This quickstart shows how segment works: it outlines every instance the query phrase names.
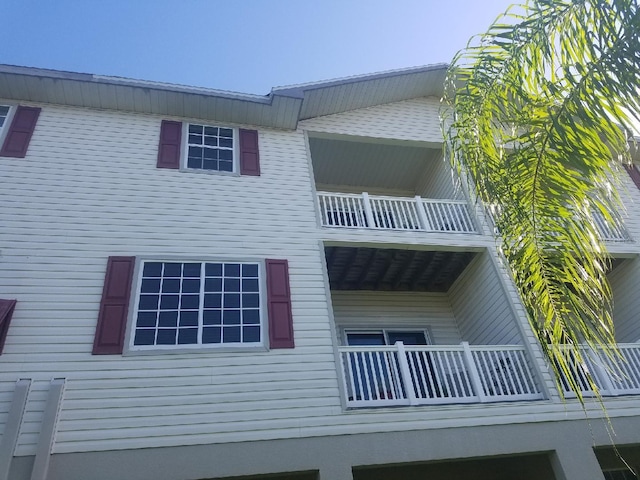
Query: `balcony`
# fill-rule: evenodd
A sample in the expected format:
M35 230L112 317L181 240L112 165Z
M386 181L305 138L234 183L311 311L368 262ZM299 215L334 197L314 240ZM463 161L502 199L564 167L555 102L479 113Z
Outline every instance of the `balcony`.
M416 196L412 198L385 196L376 196L366 193L356 194L325 192L317 192L318 204L322 227L362 228L430 232L477 233L477 229L466 201L452 200L426 199Z
M350 408L492 402L534 400L542 399L543 395L536 383L526 360L524 346L472 346L465 342L459 345L437 346L408 346L398 341L394 346L339 347L343 371L347 403Z
M575 360L568 348L566 354L571 368L570 379L565 374L561 379L561 385L565 396L570 398L576 396L569 386L571 379L575 382L584 396L592 396L593 392L589 381L590 377L602 396L636 395L640 393L640 344L617 344L621 354L621 358L609 358L601 352L595 352L586 347L579 347L585 361L581 366Z
M492 256L488 250L376 248L344 244L325 246L325 250L333 316L335 322L340 360L339 373L343 382L346 406L350 408L478 403L540 400L543 395L536 366L527 354L516 314L510 303Z

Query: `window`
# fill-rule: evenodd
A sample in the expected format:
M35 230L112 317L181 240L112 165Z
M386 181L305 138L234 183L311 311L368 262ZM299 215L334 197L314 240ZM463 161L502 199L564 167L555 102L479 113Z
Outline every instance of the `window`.
M376 346L393 345L400 340L406 345L426 345L431 343L430 338L427 331L422 329L418 330L405 329L393 330L386 329L374 330L360 330L350 329L345 331L345 338L348 345L353 346Z
M267 259L251 262L223 261L164 261L160 260L138 261L132 256L109 256L107 260L101 301L99 306L92 355L120 355L124 352L125 334L128 325L131 350L174 349L180 347L265 344L267 329L269 349L286 349L295 347L288 263L287 259ZM130 317L129 312L130 303L136 305ZM137 282L133 280L135 269L139 272Z
M3 126L6 124L9 113L10 107L8 106L0 105L0 133L3 129Z
M184 169L217 172L238 173L245 176L260 176L259 134L257 130L198 124L185 124L181 122L169 120L162 120L158 147L157 168L170 169Z
M234 172L234 130L230 128L193 124L188 124L186 166L187 168L228 172Z
M201 262L145 261L141 263L139 282L136 291L135 305L130 348L137 350L148 348L172 348L189 346L254 345L262 343L262 309L261 264L254 262Z

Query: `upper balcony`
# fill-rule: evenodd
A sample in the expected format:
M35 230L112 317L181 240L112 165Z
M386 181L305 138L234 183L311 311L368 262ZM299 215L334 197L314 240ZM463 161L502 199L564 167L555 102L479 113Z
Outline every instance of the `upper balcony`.
M347 136L310 135L309 142L317 193L317 204L321 226L353 229L474 234L480 231L473 209L466 199L451 168L443 159L441 146L424 142L397 141Z

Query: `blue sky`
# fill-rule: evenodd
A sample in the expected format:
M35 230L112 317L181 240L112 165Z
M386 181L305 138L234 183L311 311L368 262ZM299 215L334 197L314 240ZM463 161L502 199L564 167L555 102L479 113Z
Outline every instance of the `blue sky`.
M471 36L483 32L513 1L504 0L167 0L0 0L0 16L3 26L3 45L0 51L0 63L136 78L266 95L273 87L448 61L463 47Z

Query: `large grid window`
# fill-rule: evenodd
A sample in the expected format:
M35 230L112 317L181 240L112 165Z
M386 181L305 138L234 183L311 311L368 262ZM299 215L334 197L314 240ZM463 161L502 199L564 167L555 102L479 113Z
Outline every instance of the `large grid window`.
M188 130L187 153L187 168L229 172L233 172L234 168L234 133L233 129L206 125L188 124Z
M142 274L138 290L137 305L134 322L133 346L166 346L240 344L253 344L261 342L261 307L260 268L259 263L221 262L167 262L145 261L142 265Z
M1 131L5 123L9 113L10 108L11 107L7 106L0 105L0 131Z

